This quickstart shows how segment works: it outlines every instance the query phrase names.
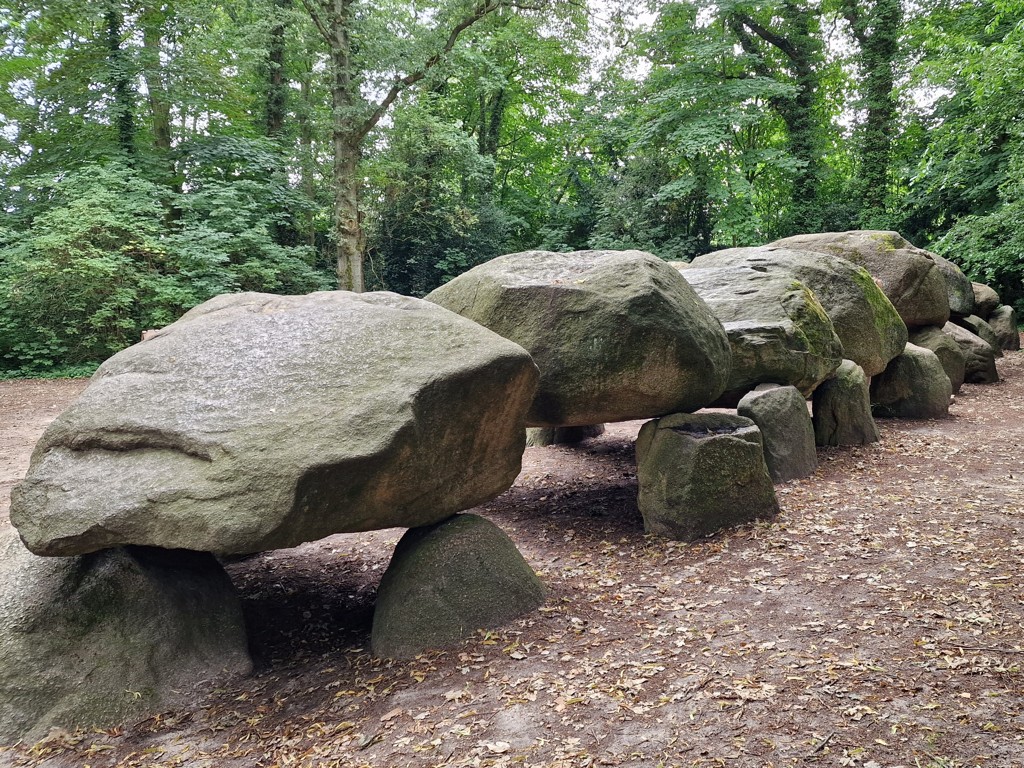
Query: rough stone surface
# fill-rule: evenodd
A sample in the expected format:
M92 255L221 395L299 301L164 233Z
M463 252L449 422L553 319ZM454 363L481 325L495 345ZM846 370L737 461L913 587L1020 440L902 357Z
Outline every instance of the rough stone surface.
M732 350L732 370L726 394L738 398L760 383L769 382L791 384L807 395L837 368L843 357L842 344L825 310L807 287L786 273L762 271L743 266L699 269L684 263L672 263L708 305L726 330Z
M745 267L764 272L786 275L806 285L827 313L842 344L844 358L854 360L870 375L881 372L890 360L901 352L907 342L907 328L894 307L868 273L848 260L823 254L772 246L740 248L722 250L699 257L692 262L692 268L731 267Z
M930 256L942 273L946 286L951 315L966 316L975 313L975 301L973 285L970 280L956 264L935 253L923 251Z
M847 259L863 267L876 279L908 327L941 325L949 319L950 305L945 274L931 253L915 247L894 231L853 230L853 231L799 235L776 241L773 245L806 251L826 253Z
M524 349L430 302L384 293L323 292L306 296L224 295L199 306L151 338L114 356L101 367L81 397L50 426L36 447L27 479L13 491L11 517L31 549L39 554L77 554L127 543L237 554L286 547L338 532L430 524L506 491L519 472L525 440L524 417L537 381L537 371Z
M577 444L585 440L601 436L606 431L603 424L572 427L561 427L531 428L527 429L527 438L526 443L527 447L544 447L554 445L572 445Z
M880 438L871 412L869 392L869 381L862 368L852 361L844 360L833 378L821 385L814 393L812 403L812 419L814 427L816 445L823 446L862 445L877 442Z
M966 363L964 354L957 342L940 328L932 327L928 327L913 330L910 334L910 343L933 351L938 358L950 382L953 394L959 392L965 378Z
M636 442L639 504L647 532L675 540L692 540L712 533L726 526L776 515L779 509L773 485L765 464L761 434L752 421L741 417L717 413L675 414L649 422L642 427Z
M189 692L214 678L247 674L251 668L241 607L230 580L211 554L139 548L115 549L74 558L40 558L29 552L10 528L0 534L0 744L38 741L52 728L104 727L194 701Z
M1000 340L995 331L990 324L976 315L972 315L962 318L957 318L951 321L955 324L969 331L982 339L991 346L996 358L1002 357L1002 348Z
M371 649L376 656L407 659L427 650L452 646L482 629L498 627L539 607L544 601L545 587L505 533L494 524L477 515L463 514L429 527L410 529L399 542L379 587L371 635Z
M467 317L528 349L542 373L537 395L527 419L529 426L575 426L644 418L679 411L691 411L711 403L722 393L728 381L731 357L728 339L719 321L678 272L653 255L634 251L585 251L565 254L534 251L502 256L468 271L429 294L426 298Z
M818 466L815 446L814 429L805 398L795 387L770 384L762 384L741 399L737 408L737 415L751 419L761 432L763 441L766 465L774 482L779 483L813 475Z
M959 346L965 357L965 383L996 383L999 379L995 359L995 352L990 344L969 330L949 322L944 325L942 329L944 333L948 334Z
M942 418L947 416L952 392L951 383L936 353L931 350L908 343L906 350L891 362L884 372L872 378L870 389L873 411L876 415L917 419Z
M987 321L989 317L1001 303L998 293L990 287L984 284L973 282L972 287L975 299L975 314Z
M1015 351L1020 349L1020 336L1016 314L1013 308L1007 305L1000 305L990 314L987 321L995 335L1002 350Z

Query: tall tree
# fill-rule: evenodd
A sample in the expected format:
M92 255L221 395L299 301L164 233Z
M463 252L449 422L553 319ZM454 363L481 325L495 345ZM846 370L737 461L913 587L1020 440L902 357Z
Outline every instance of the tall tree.
M364 285L364 259L365 239L359 203L361 183L358 168L364 142L403 93L424 79L430 71L443 63L465 31L492 13L522 5L506 0L460 0L428 6L391 3L369 4L355 0L301 0L327 47L331 80L333 165L333 227L339 288L361 291Z

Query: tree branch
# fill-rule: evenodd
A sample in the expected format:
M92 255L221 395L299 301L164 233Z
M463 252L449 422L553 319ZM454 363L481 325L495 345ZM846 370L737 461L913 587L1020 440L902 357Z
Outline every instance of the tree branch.
M739 24L747 28L757 36L779 50L791 60L795 60L799 58L799 53L792 43L784 37L764 27L750 17L745 14L736 13L732 16Z
M332 42L332 38L329 30L320 14L320 10L314 0L301 0L303 5L320 34L328 44L330 46Z
M357 140L361 140L374 128L401 93L424 78L453 48L463 32L488 15L506 5L512 5L516 7L539 10L539 7L531 8L502 0L483 0L454 26L443 46L433 54L416 70L394 81L388 92L358 129L356 136ZM311 0L303 0L304 5Z

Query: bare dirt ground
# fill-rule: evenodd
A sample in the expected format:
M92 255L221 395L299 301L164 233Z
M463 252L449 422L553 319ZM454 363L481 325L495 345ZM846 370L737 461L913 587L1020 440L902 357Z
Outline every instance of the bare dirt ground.
M945 421L880 420L883 441L870 447L822 450L816 476L777 487L783 512L775 520L738 528L690 545L646 537L637 508L633 442L639 423L620 425L578 448L530 448L515 487L478 511L506 530L550 588L542 610L500 631L483 632L460 647L424 655L410 664L374 659L366 651L375 590L400 530L338 536L291 550L265 553L228 566L246 605L258 672L245 681L197 695L192 710L164 713L105 733L54 734L42 743L0 752L0 762L16 766L186 766L199 768L377 766L467 766L573 768L591 766L862 766L866 768L951 768L1024 766L1024 353L1012 353L999 362L1002 383L964 387ZM0 502L26 467L32 444L43 426L84 386L81 382L0 382Z

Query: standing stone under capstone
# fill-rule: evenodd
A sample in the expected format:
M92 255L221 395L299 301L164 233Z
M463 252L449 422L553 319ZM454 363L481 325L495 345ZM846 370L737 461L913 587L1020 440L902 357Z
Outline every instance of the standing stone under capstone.
M741 399L737 408L738 415L752 420L761 431L766 464L774 482L779 483L813 475L818 465L815 447L814 431L806 400L796 387L771 384L761 384Z
M869 386L869 381L862 368L851 360L844 360L837 371L835 377L822 384L814 393L812 401L812 420L814 425L816 445L823 446L863 445L879 441L880 437L871 412Z
M698 414L675 414L647 422L641 429L636 442L639 494L638 503L648 532L673 540L694 540L728 526L777 515L779 507L772 482L765 464L761 433L750 419L726 414L702 413Z

